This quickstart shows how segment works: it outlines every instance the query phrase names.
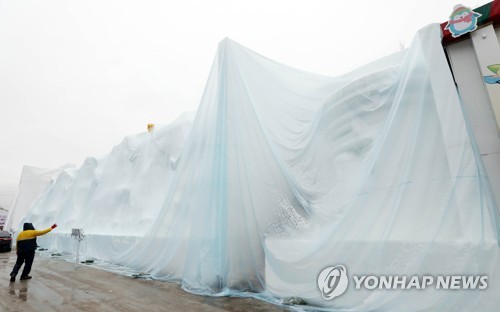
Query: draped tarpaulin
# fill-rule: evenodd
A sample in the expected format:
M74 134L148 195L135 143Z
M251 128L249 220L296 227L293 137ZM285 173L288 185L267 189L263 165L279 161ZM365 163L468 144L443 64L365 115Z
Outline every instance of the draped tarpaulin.
M166 128L128 138L103 159L90 159L77 171L61 175L33 207L26 219L40 226L55 221L61 226L59 232L39 239L43 246L71 253L73 244L67 235L72 227L83 227L88 235L82 247L84 255L117 263L160 279L180 281L186 290L200 294L252 296L272 301L285 296L299 296L314 306L332 310L439 311L478 306L488 309L498 308L499 275L499 217L442 48L439 25L431 25L420 31L409 49L369 64L341 77L332 78L296 70L265 58L228 39L221 41L194 123L184 117ZM407 290L355 289L353 282L344 294L332 300L323 300L316 279L324 267L343 264L351 275L489 275L487 290Z

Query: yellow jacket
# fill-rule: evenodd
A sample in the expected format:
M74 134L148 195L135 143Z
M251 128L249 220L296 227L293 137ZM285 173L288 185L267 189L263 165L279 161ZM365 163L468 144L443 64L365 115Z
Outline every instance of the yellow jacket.
M43 230L25 230L20 233L17 237L17 242L16 247L17 251L32 251L36 250L37 245L36 242L36 237L39 236L43 235L52 231L52 228L48 228Z

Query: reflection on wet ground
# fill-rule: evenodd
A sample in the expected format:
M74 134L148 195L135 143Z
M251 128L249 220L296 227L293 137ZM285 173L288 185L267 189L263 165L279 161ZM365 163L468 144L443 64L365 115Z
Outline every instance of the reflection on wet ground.
M31 274L34 279L21 281L17 278L15 282L11 284L9 274L16 260L15 252L0 253L0 312L57 311L125 311L180 311L184 312L193 311L229 311L233 312L242 311L287 311L287 309L253 299L231 298L224 297L220 298L206 297L189 294L181 289L177 284L141 279L135 279L84 266L76 270L73 264L61 260L51 259L36 256Z
M21 283L17 284L13 283L9 283L9 294L22 300L25 301L27 300L28 291L28 287L29 283L25 281Z

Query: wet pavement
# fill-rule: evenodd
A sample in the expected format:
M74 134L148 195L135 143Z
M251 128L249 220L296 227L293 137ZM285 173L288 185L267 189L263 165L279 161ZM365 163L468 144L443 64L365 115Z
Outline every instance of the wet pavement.
M14 283L9 282L9 274L16 260L15 252L9 253L0 253L0 312L57 311L179 311L187 312L204 311L227 311L288 311L287 309L250 298L235 298L223 297L217 298L193 295L182 290L178 284L140 279L136 279L84 266L75 269L74 264L56 259L52 259L36 256L31 274L33 279L21 282L18 277Z

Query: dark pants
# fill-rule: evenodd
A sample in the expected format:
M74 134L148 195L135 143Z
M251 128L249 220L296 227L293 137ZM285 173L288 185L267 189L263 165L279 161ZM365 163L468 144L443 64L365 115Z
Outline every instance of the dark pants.
M19 251L17 256L17 260L13 270L10 275L12 276L16 276L22 265L25 264L21 277L27 276L30 273L35 254L35 251Z

